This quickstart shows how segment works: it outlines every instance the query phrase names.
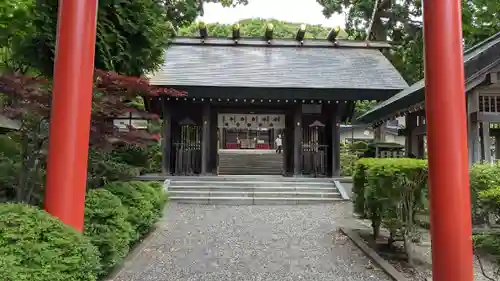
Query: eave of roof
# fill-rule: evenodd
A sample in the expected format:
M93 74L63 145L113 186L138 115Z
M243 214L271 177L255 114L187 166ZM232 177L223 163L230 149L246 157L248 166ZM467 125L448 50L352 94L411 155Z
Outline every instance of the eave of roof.
M388 99L380 103L369 111L357 118L357 120L366 123L373 123L378 121L391 114L422 102L425 100L425 80L423 79L414 84ZM492 65L498 64L500 61L500 31L498 33L470 48L464 52L464 64L465 80L466 84L479 73L486 69L490 69Z

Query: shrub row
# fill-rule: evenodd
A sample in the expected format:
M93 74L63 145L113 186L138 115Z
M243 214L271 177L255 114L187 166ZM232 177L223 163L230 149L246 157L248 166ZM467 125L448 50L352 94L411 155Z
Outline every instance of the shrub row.
M391 232L391 238L398 236L404 237L413 235L414 225L414 218L417 213L425 207L425 203L427 190L427 164L425 160L402 158L363 158L357 162L356 170L354 177L353 192L355 212L371 220L374 237L378 236L381 225L385 227Z
M21 204L0 204L0 280L21 281L93 281L104 276L129 253L130 247L149 231L155 222L160 218L162 210L167 200L161 184L138 182L115 182L104 187L88 191L85 205L85 227L83 235L75 231L47 213L34 207Z
M374 237L378 236L380 227L383 226L388 229L391 234L389 243L393 242L396 236L402 237L406 241L406 236L412 237L417 214L428 214L427 164L426 160L398 158L364 158L357 161L353 177L353 197L354 211L362 217L371 220ZM489 223L489 217L500 218L500 165L478 164L472 167L470 171L471 201L471 211L475 223ZM500 232L489 232L475 236L475 246L485 250L496 257L500 262Z

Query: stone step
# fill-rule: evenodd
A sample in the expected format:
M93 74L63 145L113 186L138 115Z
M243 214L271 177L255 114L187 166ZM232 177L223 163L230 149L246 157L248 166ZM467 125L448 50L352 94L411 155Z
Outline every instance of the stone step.
M333 179L325 178L321 179L317 178L288 178L280 176L211 176L189 177L172 177L165 182L171 200L182 203L207 204L232 204L237 205L260 204L299 204L330 203L338 201L344 198L342 191L337 187Z
M196 204L211 204L240 205L268 205L287 204L285 205L294 204L307 204L330 203L341 201L344 199L338 198L305 197L299 198L290 198L268 197L203 197L171 196L170 200L181 203Z
M241 180L199 180L195 179L187 180L178 180L172 179L169 186L184 186L182 187L191 186L201 186L213 188L217 188L226 186L233 187L242 187L246 188L250 187L254 188L265 187L292 188L308 187L315 188L321 187L326 188L335 188L334 182L330 181L287 181L289 180L277 181Z
M219 176L211 175L202 175L198 176L158 176L159 180L164 180L168 179L173 182L187 182L206 182L210 181L219 183L231 181L240 183L249 181L263 183L271 182L288 183L326 183L331 185L335 180L339 180L343 178L309 177L295 177L273 176L269 176L265 175L261 176L233 175ZM151 176L149 177L153 178L156 176Z
M170 192L179 191L201 191L208 192L212 191L231 192L320 192L318 193L327 192L336 192L336 188L332 186L324 187L322 186L318 187L296 186L288 186L284 187L278 186L248 186L226 185L219 186L205 185L191 185L171 184L168 188Z
M281 191L277 192L273 191L252 191L248 192L244 191L205 191L183 190L184 191L176 190L169 190L170 197L240 197L271 198L318 198L316 197L325 198L341 198L340 193L336 192L291 192Z

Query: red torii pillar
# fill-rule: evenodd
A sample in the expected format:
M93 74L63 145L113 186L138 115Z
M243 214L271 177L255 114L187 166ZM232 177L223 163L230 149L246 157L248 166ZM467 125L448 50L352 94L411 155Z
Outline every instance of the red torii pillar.
M425 59L425 94L427 125L429 169L432 249L433 281L473 281L473 262L469 180L468 165L466 114L462 36L461 0L423 0Z
M54 73L54 82L52 99L47 176L45 196L45 209L64 223L71 226L79 231L83 231L84 211L84 203L85 199L90 125L93 82L97 9L97 0L59 0L57 39Z

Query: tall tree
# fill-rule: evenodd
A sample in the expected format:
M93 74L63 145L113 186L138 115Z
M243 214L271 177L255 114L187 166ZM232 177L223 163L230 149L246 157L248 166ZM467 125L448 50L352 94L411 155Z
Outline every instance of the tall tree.
M185 0L164 0L162 1L166 8L166 15L169 20L174 28L179 28L179 27L188 25L196 19L199 15L203 15L203 3L219 3L227 8L229 6L244 5L248 4L248 0Z
M43 178L48 140L48 129L50 117L51 94L51 86L48 80L14 73L10 74L0 75L0 105L3 115L20 122L20 129L10 132L7 136L17 143L18 155L6 155L0 150L0 162L13 162L8 165L0 166L0 194L5 191L15 197L15 201L29 202L39 202L39 198L33 198L41 195L40 190L43 186ZM96 70L93 94L92 119L90 131L89 147L99 149L101 154L104 148L109 148L111 142L138 144L150 143L154 136L147 131L130 128L127 132L119 131L114 125L113 120L125 113L131 112L146 119L153 119L159 117L148 113L135 102L137 95L152 97L160 95L182 96L186 93L170 89L151 87L146 79L123 76L115 73Z
M274 31L273 35L277 38L294 38L301 24L302 23L294 23L282 21L274 19L266 19L254 18L252 19L244 19L237 22L240 24L240 30L241 36L250 37L259 37L263 36L266 27L266 23L272 23L274 26ZM216 23L214 24L207 24L208 31L210 36L214 36L227 37L231 35L232 31L232 24L227 24ZM307 27L306 38L312 38L325 39L327 36L331 28L326 27L319 25L311 25ZM193 23L190 25L182 28L178 31L178 35L187 36L198 36L199 34L198 23Z
M164 51L174 27L191 23L203 11L203 2L218 2L226 6L241 4L246 4L248 0L211 0L207 1L193 0L136 0L132 1L112 0L99 0L95 64L96 68L113 71L126 75L138 76L157 69L164 62ZM0 4L0 42L10 42L3 39L7 36L27 39L10 46L17 61L24 65L32 66L46 76L52 76L56 39L58 0L25 0L10 2L3 0ZM19 37L21 33L27 35Z
M346 13L346 26L350 34L356 34L359 39L365 39L367 30L373 15L373 23L369 38L373 40L388 40L395 44L388 56L410 85L423 78L423 47L422 16L422 0L400 0L396 1L386 0L375 1L371 0L316 0L324 7L323 12L325 16L329 17L335 13ZM463 27L465 48L469 47L500 31L499 17L500 1L476 0L463 0Z

